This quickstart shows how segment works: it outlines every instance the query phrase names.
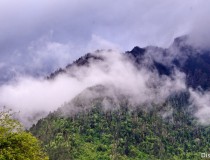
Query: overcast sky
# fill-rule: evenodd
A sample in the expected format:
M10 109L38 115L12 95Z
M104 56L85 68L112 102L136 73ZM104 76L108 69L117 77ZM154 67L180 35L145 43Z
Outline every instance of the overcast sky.
M172 42L175 37L185 34L193 33L194 37L199 40L198 35L205 35L210 42L209 34L207 34L209 18L209 11L210 1L204 0L114 0L23 0L0 0L0 79L6 79L11 76L24 73L35 74L46 74L54 70L59 67L63 67L74 60L87 52L102 49L113 48L122 51L130 50L135 46L139 46L143 47L149 45L155 45L163 47L168 47ZM201 27L203 32L200 33Z

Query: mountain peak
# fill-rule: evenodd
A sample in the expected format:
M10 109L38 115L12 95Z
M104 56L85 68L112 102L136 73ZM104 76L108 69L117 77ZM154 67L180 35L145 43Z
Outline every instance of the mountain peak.
M189 36L188 35L185 35L175 38L172 44L172 46L176 47L181 48L185 46L190 46L189 41Z
M128 53L132 54L134 57L141 56L143 56L146 50L145 48L141 48L137 46L135 46L132 50L127 52Z

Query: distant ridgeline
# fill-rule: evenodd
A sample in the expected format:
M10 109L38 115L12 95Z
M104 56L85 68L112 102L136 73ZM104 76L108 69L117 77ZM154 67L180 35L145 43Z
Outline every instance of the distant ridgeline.
M197 109L190 107L189 100L189 95L188 91L176 93L168 97L166 101L160 104L152 103L146 103L136 106L130 103L126 95L120 94L117 96L110 95L109 88L103 85L97 85L86 89L71 101L54 112L49 114L46 118L39 120L37 124L32 126L30 130L34 135L42 141L45 148L49 155L50 159L55 160L82 159L89 160L102 159L100 160L111 159L117 160L126 159L162 159L185 159L196 160L201 158L201 153L208 153L210 146L210 127L199 125L193 114ZM133 61L137 68L145 65L148 69L156 71L161 75L169 76L173 74L174 70L177 69L186 74L186 86L194 89L207 90L210 88L210 51L197 48L194 47L187 42L188 37L184 36L175 39L173 44L167 49L150 46L145 48L136 47L124 54ZM72 74L70 69L74 66L87 66L91 63L103 61L103 58L96 54L89 53L68 66L64 69L60 69L53 73L47 79L54 79L57 75L65 73ZM145 59L150 62L144 65Z

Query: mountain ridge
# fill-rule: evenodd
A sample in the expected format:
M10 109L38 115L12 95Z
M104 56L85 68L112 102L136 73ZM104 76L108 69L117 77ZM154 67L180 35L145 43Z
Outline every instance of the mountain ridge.
M203 50L198 48L194 48L191 44L188 43L188 36L184 35L186 36L177 37L169 48L162 48L153 46L149 46L144 48L141 48L137 46L132 49L131 51L127 51L123 54L129 57L135 63L137 67L141 67L142 63L145 59L152 59L152 61L148 68L153 70L157 70L160 75L165 75L170 76L175 68L179 69L180 71L185 73L187 77L186 84L190 87L195 89L200 87L205 90L208 90L210 87L210 83L207 82L210 81L210 50ZM81 57L72 63L67 65L65 68L61 68L50 74L46 79L51 79L62 73L66 73L74 66L80 67L84 66L88 66L91 62L98 61L103 61L103 57L101 57L99 53L104 50L98 50L93 53L89 53Z
M145 48L135 47L130 51L123 53L135 67L139 72L144 66L147 70L142 74L150 74L147 72L158 73L158 77L164 77L160 81L169 82L163 80L167 78L170 82L174 80L174 73L176 69L182 71L186 76L187 90L175 91L169 94L163 102L154 102L137 104L137 105L130 103L128 95L124 94L113 86L99 84L89 87L84 90L73 99L62 106L56 111L51 113L46 117L39 120L37 124L32 126L30 130L36 137L43 141L43 145L50 156L51 160L64 159L111 159L109 160L128 159L132 160L139 159L162 159L190 159L195 160L200 159L200 154L206 152L210 147L210 140L208 136L210 133L210 126L201 125L198 121L198 117L194 116L198 109L197 106L193 106L191 101L189 88L204 90L208 90L210 86L208 82L210 75L210 70L209 66L210 58L208 51L204 51L194 48L188 44L186 46L186 37L175 39L175 42L167 49L150 46ZM100 63L106 60L98 54L87 54L68 66L64 69L53 74L49 79L53 79L63 73L70 74L71 69L75 67L86 67L96 62ZM159 83L151 84L150 88L159 89ZM147 99L153 97L149 93ZM142 99L142 95L138 95L138 99ZM158 92L158 90L152 90L151 91Z

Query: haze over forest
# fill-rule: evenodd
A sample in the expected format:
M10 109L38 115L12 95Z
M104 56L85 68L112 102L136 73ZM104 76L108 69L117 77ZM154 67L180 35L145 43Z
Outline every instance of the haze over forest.
M89 76L90 85L87 81L81 82L71 79L59 78L54 82L42 82L44 78L59 68L63 68L81 56L89 52L93 52L98 49L111 49L116 51L116 53L130 50L135 46L145 47L150 45L168 48L173 42L174 38L184 35L190 35L192 43L198 46L208 47L209 37L209 32L208 1L169 1L164 0L156 1L136 1L119 3L118 1L114 2L100 2L92 0L88 2L82 0L78 1L35 1L37 2L23 0L19 2L1 1L1 15L0 19L1 25L0 29L1 33L0 44L0 62L1 84L0 93L2 97L0 101L1 105L7 105L16 110L22 110L27 113L28 112L39 111L39 108L45 111L53 111L63 103L71 99L85 88L100 82L94 82L93 70ZM70 90L65 90L67 85ZM50 103L45 99L51 99ZM135 78L130 74L131 79Z
M209 6L210 2L203 0L171 0L140 0L122 1L70 0L44 0L31 1L22 0L14 2L10 0L0 0L0 106L2 110L9 109L16 113L13 117L22 123L25 128L40 140L50 159L81 159L86 157L118 159L133 159L141 157L159 159L169 157L173 159L197 158L210 147L207 142L210 141L208 137L210 121L210 14ZM180 138L176 142L173 137ZM173 140L173 145L168 143ZM137 130L134 126L139 126ZM45 136L46 132L50 136ZM83 125L82 121L86 121Z

